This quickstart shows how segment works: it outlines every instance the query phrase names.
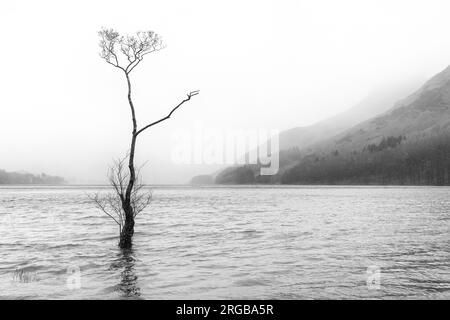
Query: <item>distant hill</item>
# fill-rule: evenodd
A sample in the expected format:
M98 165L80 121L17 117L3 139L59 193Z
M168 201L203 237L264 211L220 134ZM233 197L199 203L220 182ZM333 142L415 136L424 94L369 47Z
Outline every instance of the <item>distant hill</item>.
M450 66L429 80L417 91L405 98L399 101L391 108L387 111L379 115L361 123L337 135L324 143L315 145L315 151L333 148L349 151L355 149L359 149L370 143L378 143L385 137L402 135L409 137L409 140L421 137L433 135L449 131L450 111L449 112L450 100Z
M422 87L411 95L397 102L392 108L378 116L363 122L326 141L314 145L313 149L294 166L283 172L279 178L280 183L323 183L340 184L344 183L371 184L407 184L450 185L450 66L425 83Z
M297 143L293 143L296 130L301 136L301 129L294 129L289 134L293 138L280 140L283 149L280 154L280 171L278 175L270 178L258 176L258 167L245 167L252 170L254 177L251 183L339 184L423 184L450 185L450 66L428 81L416 91L395 103L372 109L379 110L379 114L323 139L310 137L313 142L302 143L305 137L297 138ZM371 104L366 101L363 106L355 107L354 112ZM328 126L324 126L325 136L329 136ZM221 183L220 174L216 182ZM317 124L315 128L319 130L321 126ZM344 120L350 118L344 114Z
M309 126L294 128L281 132L279 137L280 143L280 150L288 150L292 148L297 148L303 150L317 143L328 139L360 123L384 112L391 108L397 101L412 93L421 83L418 81L410 81L405 83L397 84L375 90L364 99L356 105L345 111L339 114Z
M27 185L58 185L65 184L65 180L61 177L48 175L44 173L39 175L35 175L21 171L19 172L8 172L0 169L0 185L16 184Z
M190 182L191 185L210 185L215 183L213 176L209 175L200 175L193 177Z

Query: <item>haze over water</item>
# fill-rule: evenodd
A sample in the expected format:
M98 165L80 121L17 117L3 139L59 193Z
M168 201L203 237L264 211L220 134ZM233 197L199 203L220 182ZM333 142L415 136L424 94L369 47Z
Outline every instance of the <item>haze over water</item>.
M217 187L209 188L173 187L154 187L154 203L137 220L133 251L122 253L117 247L117 226L106 216L96 210L86 196L98 190L92 187L2 187L0 195L0 216L2 228L0 275L0 298L61 299L65 298L102 299L143 298L147 299L248 298L296 299L301 298L450 298L449 187ZM367 287L368 267L380 269L379 290Z

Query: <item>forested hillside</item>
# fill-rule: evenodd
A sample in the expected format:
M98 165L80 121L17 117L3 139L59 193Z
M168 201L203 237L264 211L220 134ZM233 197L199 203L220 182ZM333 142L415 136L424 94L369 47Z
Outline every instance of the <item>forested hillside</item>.
M259 166L249 166L228 168L216 177L216 183L272 183L295 184L387 184L422 185L450 185L450 66L428 81L414 93L397 102L388 110L372 118L362 122L330 138L303 148L294 147L280 152L280 170L276 176L259 176Z
M400 138L391 137L382 141L400 141L390 145L381 143L377 145L370 145L359 152L342 153L332 152L326 156L318 157L314 155L305 158L294 167L284 172L280 178L280 183L311 184L381 184L404 185L450 185L450 134L436 136L410 142Z
M64 178L56 176L51 176L44 173L39 175L35 175L28 173L8 172L0 169L0 184L14 184L37 185L57 185L65 183Z

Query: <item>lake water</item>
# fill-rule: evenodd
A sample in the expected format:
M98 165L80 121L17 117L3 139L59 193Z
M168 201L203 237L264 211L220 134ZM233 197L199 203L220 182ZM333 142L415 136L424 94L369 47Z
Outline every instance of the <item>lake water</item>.
M7 299L203 299L320 299L383 298L450 299L450 188L440 187L216 187L209 188L179 187L153 187L153 201L151 206L137 217L133 252L121 252L117 247L117 226L110 218L98 211L87 198L100 188L70 187L55 188L39 187L0 187L0 298Z

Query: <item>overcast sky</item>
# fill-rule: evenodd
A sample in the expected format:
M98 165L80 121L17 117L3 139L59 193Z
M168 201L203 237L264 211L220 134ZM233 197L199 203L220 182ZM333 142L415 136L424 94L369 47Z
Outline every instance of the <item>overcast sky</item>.
M191 128L197 122L206 127L231 128L269 128L281 130L310 124L348 109L376 87L413 77L428 78L450 64L450 3L443 0L410 1L318 0L269 0L111 1L33 1L1 0L0 5L1 67L0 76L0 167L9 171L23 170L35 173L44 172L63 176L77 182L102 182L109 162L128 148L130 128L129 110L126 100L126 84L122 74L99 58L97 31L103 26L115 28L124 33L152 29L163 37L167 49L147 56L133 75L138 120L142 125L163 116L191 90L200 89L202 93L177 112L173 119L141 135L138 147L138 162L149 161L144 171L146 183L179 183L187 181L186 168L170 164L172 134L178 128Z

